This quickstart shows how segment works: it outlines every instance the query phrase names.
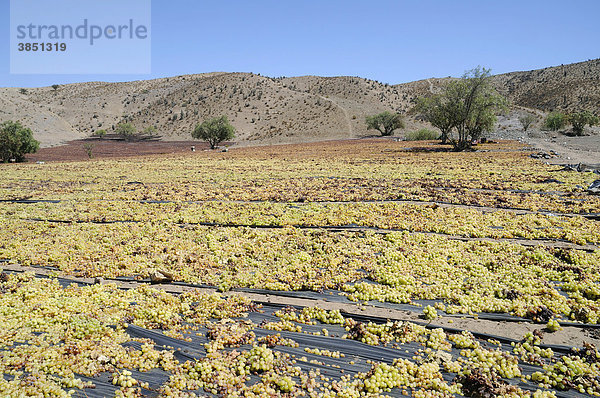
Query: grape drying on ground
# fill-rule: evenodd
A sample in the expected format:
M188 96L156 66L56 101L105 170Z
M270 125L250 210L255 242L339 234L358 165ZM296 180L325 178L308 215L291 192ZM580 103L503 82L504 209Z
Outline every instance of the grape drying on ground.
M566 350L544 344L544 336L557 336L573 325L587 328L600 322L600 223L600 197L585 192L594 175L569 171L531 159L523 145L513 142L488 143L469 153L411 151L410 144L385 140L233 149L227 152L206 152L78 162L3 165L0 186L0 260L50 274L0 272L0 366L5 377L0 380L0 396L30 396L199 397L211 395L227 397L368 397L403 394L421 397L469 396L552 397L565 392L600 396L600 354L592 343ZM502 342L464 330L443 329L435 323L454 315L477 317L483 313L532 322L540 329ZM363 318L313 306L303 308L262 305L245 298L240 289L281 294L307 294L362 309ZM374 319L369 313L369 304L410 308L416 321ZM157 281L193 286L183 293L174 295L148 285ZM105 282L91 285L69 283L81 277ZM112 283L114 278L137 282L135 287Z

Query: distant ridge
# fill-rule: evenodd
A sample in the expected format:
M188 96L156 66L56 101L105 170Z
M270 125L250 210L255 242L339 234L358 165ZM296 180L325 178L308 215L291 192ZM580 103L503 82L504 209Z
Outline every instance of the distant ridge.
M358 77L329 77L309 76L282 78L272 78L249 73L232 73L218 72L120 83L93 82L64 85L55 90L49 87L28 89L0 88L0 120L20 120L32 129L45 146L85 137L102 128L110 131L119 121L128 120L140 129L154 124L165 139L186 140L196 124L210 116L227 115L238 131L237 141L243 143L284 143L317 141L326 139L353 138L376 133L365 129L364 116L386 110L404 112L411 108L415 98L438 90L448 78L430 79L395 85L389 85ZM556 109L571 111L579 109L599 110L600 101L600 59L524 72L514 72L493 76L494 83L515 105L545 111ZM407 120L409 129L421 126L420 122Z

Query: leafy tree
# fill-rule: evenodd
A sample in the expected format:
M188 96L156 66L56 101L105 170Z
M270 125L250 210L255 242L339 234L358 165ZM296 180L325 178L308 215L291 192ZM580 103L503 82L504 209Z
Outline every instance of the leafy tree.
M456 104L450 103L446 97L438 94L433 96L418 98L415 109L422 117L432 125L441 131L441 138L442 144L446 144L456 123L456 110L454 109Z
M492 129L497 119L495 113L506 109L506 101L490 84L490 70L478 67L465 73L460 80L452 81L447 85L443 94L455 116L455 127L459 138L454 145L456 150L471 149L472 141L479 139L483 133Z
M51 86L54 91L56 91L60 86L61 85L55 84L54 84Z
M154 126L147 126L143 131L143 133L150 136L156 134L157 130L158 129Z
M192 137L196 139L201 139L206 141L211 145L211 149L215 149L221 142L234 138L235 134L235 129L229 122L226 116L221 116L206 120L201 124L197 125L192 133Z
M555 111L548 114L544 122L544 128L549 130L556 131L561 129L567 124L568 120L567 116L560 112Z
M31 129L22 126L20 122L6 121L0 125L0 160L5 163L14 158L18 163L24 160L24 155L28 153L35 153L39 148L39 142L33 138L33 134Z
M527 131L530 126L537 120L536 116L530 113L524 113L526 114L522 114L519 118L519 121L523 127L523 131Z
M473 141L479 139L484 132L492 130L496 121L496 113L506 109L506 99L497 93L490 83L490 70L478 67L465 73L462 78L447 83L441 94L419 99L415 108L426 120L442 131L442 141L446 142L450 137L452 131L456 129L457 139L452 141L456 150L470 149Z
M399 114L386 111L379 114L366 117L367 129L372 129L377 130L384 136L391 136L396 129L404 128L404 122L402 118Z
M28 93L27 89L23 88L20 88L19 91L21 94L26 94Z
M588 111L584 111L582 112L575 113L568 115L568 121L572 124L573 128L574 135L579 136L583 136L584 127L587 125L592 126L599 123L599 118Z
M130 123L122 122L118 124L117 125L115 129L117 134L129 141L134 139L136 135L136 130L134 126Z

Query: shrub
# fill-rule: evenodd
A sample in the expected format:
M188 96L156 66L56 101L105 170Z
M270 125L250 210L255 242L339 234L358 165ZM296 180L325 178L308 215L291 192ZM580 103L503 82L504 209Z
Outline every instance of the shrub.
M31 129L23 127L20 122L6 121L0 125L0 160L5 163L13 159L18 162L24 161L24 155L28 153L35 153L39 148L39 142L33 138L33 134Z
M573 127L573 131L574 135L579 136L583 135L584 127L587 125L592 126L599 123L599 118L588 111L584 111L582 112L574 113L569 115L567 119Z
M103 129L100 129L93 133L93 136L101 138L105 137L107 133L107 131Z
M560 112L555 111L548 114L544 122L544 128L549 130L556 131L562 129L566 125L568 120L566 115Z
M424 128L419 130L407 133L405 139L408 141L417 141L432 140L436 140L440 138L440 134L434 131L429 129Z
M524 131L527 131L530 126L536 121L536 116L532 114L528 113L524 114L519 117L519 122L520 122L522 126Z
M92 143L85 143L83 146L83 148L87 155L89 159L92 159L93 155L94 144Z
M158 130L157 129L155 126L147 126L143 131L143 133L148 135L152 135L156 134Z
M206 141L211 145L211 149L215 149L220 142L232 139L235 135L235 129L229 122L226 116L221 116L204 121L202 124L197 125L192 133L192 137L196 139L201 139Z

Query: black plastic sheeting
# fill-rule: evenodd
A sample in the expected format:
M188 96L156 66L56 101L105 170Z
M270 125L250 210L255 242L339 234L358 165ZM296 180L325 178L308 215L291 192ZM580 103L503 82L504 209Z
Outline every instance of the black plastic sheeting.
M352 303L342 291L332 290L324 290L320 292L310 291L281 291L261 289L243 288L234 288L230 291L292 298L318 300L343 303L347 304ZM387 302L382 302L373 300L366 302L368 306L390 309L401 311L421 312L424 307L428 305L432 306L437 302L443 302L443 298L438 300L413 300L413 304L403 304ZM530 319L504 313L477 313L476 318L485 320L511 322L524 322L535 323ZM584 328L600 328L600 324L594 324L571 322L559 319L560 325ZM181 282L172 282L173 285L177 285L207 289L218 289L214 286L208 285L193 284ZM442 314L444 317L461 318L475 318L475 315L464 314L460 313L456 314L449 314L444 311L437 310L438 314ZM134 278L116 278L116 280L133 282Z
M289 291L284 291L249 288L233 288L229 290L235 292L255 294L269 296L302 299L349 304L355 303L347 298L347 294L338 290L324 289L319 292L307 290ZM505 313L487 313L481 312L474 315L461 313L449 314L441 310L436 310L441 316L453 318L470 318L501 322L520 322L535 323L533 320ZM442 299L436 300L414 300L409 304L376 301L374 300L365 302L369 306L394 310L398 311L421 312L424 307L428 305L432 306L436 303L445 301ZM573 322L562 319L557 319L561 326L574 327L588 329L600 329L600 324L594 324L578 322ZM170 285L218 291L218 287L211 285L172 281ZM152 284L149 279L137 279L133 277L117 277L115 278L102 278L108 282L131 282L143 284ZM50 267L32 266L32 268L38 268L47 270L60 271L57 267ZM0 259L0 263L10 262L10 260ZM266 301L259 304L275 305ZM362 282L366 282L375 283L368 280L362 280ZM566 293L559 291L560 294L566 295ZM67 281L69 279L60 279L58 280Z
M300 324L302 332L273 331L259 327L266 322L276 322L280 319L272 314L279 309L290 306L262 303L263 307L261 312L251 312L246 319L257 325L254 329L257 338L278 333L283 337L291 339L298 343L299 347L278 346L272 349L294 357L297 365L304 370L319 369L322 374L332 379L338 379L343 375L353 375L360 372L368 372L372 366L366 361L375 361L390 364L397 358L412 359L419 349L425 348L419 343L402 344L397 347L387 346L371 346L358 341L340 338L346 333L344 328L338 325L321 324L313 325ZM151 339L157 349L173 349L175 357L181 362L201 359L206 355L204 344L209 341L204 328L184 335L191 338L191 342L176 339L165 335L159 330L149 330L130 324L126 331L133 338ZM89 398L112 397L117 389L112 383L112 375L107 372L93 378L78 376L83 380L92 382L97 386L93 389L75 390L74 397ZM159 395L155 390L168 381L170 374L157 368L147 372L140 372L130 369L134 378L149 383L150 390L142 390L144 396L153 397ZM487 342L488 338L501 341L503 350L511 350L510 343L518 341L502 337L480 333L472 333L483 347L498 347ZM346 357L334 358L312 354L303 350L308 347L342 352ZM385 323L387 319L365 315L342 313L346 317L361 322ZM534 391L539 388L536 383L522 383L519 378L506 381L523 389ZM556 355L568 353L572 347L541 344L540 348L552 348ZM543 370L540 366L535 366L520 362L523 375L530 375L534 372ZM558 397L580 397L587 396L573 390L555 392ZM385 395L395 397L403 396L401 389L395 389ZM460 329L442 327L447 334L461 333ZM67 286L75 282L71 280L58 278L61 285ZM140 349L141 343L129 342L124 345L136 349ZM411 322L431 329L439 326L420 322ZM443 372L444 379L451 382L455 374ZM327 328L328 336L311 334ZM459 349L453 348L450 352L455 359L459 356ZM251 349L249 344L234 349L241 350ZM196 391L203 396L213 396L205 391ZM257 382L258 376L253 376L249 383ZM301 306L294 309L301 310Z
M229 291L235 292L255 294L269 296L326 301L347 304L354 303L348 299L346 293L337 290L325 289L319 292L307 290L289 291L284 291L249 288L233 288ZM533 320L505 313L487 313L481 312L474 315L461 313L449 314L441 310L435 310L444 317L457 318L475 318L485 320L501 322L520 322L535 323ZM424 307L428 305L432 306L436 303L445 301L442 299L436 300L414 300L409 304L376 301L376 300L367 301L366 304L370 306L400 311L421 312ZM573 322L562 319L558 319L561 326L574 327L588 329L600 329L600 324L594 324L578 322ZM171 285L218 291L218 287L211 285L172 281ZM146 284L152 284L149 279L137 279L133 277L119 277L115 278L104 278L105 281L124 282L132 282ZM32 266L32 268L38 268L47 270L60 271L57 267L50 267ZM6 262L10 262L10 260L0 259L0 263ZM559 290L559 293L566 295L567 294ZM361 281L366 282L375 283L368 280Z
M366 361L373 361L392 364L394 360L400 358L410 360L423 346L418 343L401 344L398 349L390 346L371 346L358 341L340 338L346 331L341 326L324 324L310 325L301 324L303 333L281 331L277 332L258 327L254 329L257 338L278 333L283 337L296 341L300 347L276 346L273 350L287 354L295 358L296 364L304 371L319 369L321 374L333 380L346 376L369 371L372 366ZM131 337L149 339L153 340L157 349L168 347L175 349L175 357L181 362L200 359L206 355L203 345L209 341L204 335L205 329L199 331L200 336L193 334L185 335L192 338L191 343L166 336L159 331L149 330L131 325L126 329ZM112 374L105 373L95 378L81 378L85 381L91 381L96 385L95 389L76 390L75 397L96 397L113 396L117 388L112 385ZM150 388L155 390L169 380L169 373L157 369L147 372L139 372L131 369L132 376L138 380L148 382ZM250 313L247 319L258 325L262 322L275 322L280 319L271 314L279 308L264 306L264 313ZM309 353L303 350L307 347L342 352L346 357L334 358ZM487 343L487 339L497 339L508 346L513 340L482 334L474 334L483 346L495 348L497 346ZM519 378L506 381L523 389L533 391L539 388L536 384L521 382ZM541 367L520 363L523 375L530 375L537 371L541 371ZM558 397L582 397L586 395L571 390L563 392L556 392ZM365 321L386 322L378 318L352 316L355 320ZM541 345L542 348L552 348L555 352L568 351L569 347ZM395 389L385 395L395 397L404 396L400 389ZM451 382L455 374L443 372L444 381ZM152 397L158 395L154 390L143 390L144 396ZM329 336L311 334L327 328ZM137 349L141 347L140 343L132 342L124 345ZM460 350L453 348L450 352L454 358L458 357ZM444 328L447 333L460 333L461 330ZM243 345L234 349L241 350L251 349L251 345ZM209 395L204 391L196 391L204 396ZM256 381L259 377L252 377L251 382ZM427 326L431 328L436 328L432 325Z

